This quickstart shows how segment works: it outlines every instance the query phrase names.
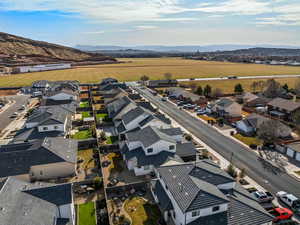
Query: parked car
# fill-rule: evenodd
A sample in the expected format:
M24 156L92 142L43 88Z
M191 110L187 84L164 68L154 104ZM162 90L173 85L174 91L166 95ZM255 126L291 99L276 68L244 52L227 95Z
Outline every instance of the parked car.
M276 197L277 197L284 203L292 209L296 214L300 214L300 199L299 199L295 196L284 191L280 191L276 193Z
M292 218L293 214L294 213L290 210L286 208L275 208L269 211L269 213L275 217L273 220L273 222L277 222L285 220L288 220Z
M260 203L270 202L274 200L274 196L269 192L260 191L256 191L252 193L255 199Z
M167 101L167 99L168 98L165 97L161 98L161 101Z

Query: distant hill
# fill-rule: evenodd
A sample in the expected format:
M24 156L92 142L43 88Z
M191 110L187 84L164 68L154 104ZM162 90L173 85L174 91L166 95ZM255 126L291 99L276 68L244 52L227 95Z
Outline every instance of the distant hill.
M97 61L114 60L113 58L105 56L101 54L97 53L90 53L86 52L76 49L55 44L53 44L41 41L37 41L17 36L1 32L0 33L0 55L14 55L27 57L31 58L35 58L41 61L49 61L47 60L53 61L57 60L58 61L64 60L65 61Z
M199 46L195 45L177 46L170 46L156 45L134 46L105 46L107 45L100 46L78 45L74 47L76 48L85 51L99 51L103 50L108 51L129 50L127 49L134 50L148 51L165 52L198 52L196 51L203 52L226 51L230 51L242 49L258 48L275 48L294 49L298 47L291 46L269 45L231 45L227 44L229 45L213 45Z

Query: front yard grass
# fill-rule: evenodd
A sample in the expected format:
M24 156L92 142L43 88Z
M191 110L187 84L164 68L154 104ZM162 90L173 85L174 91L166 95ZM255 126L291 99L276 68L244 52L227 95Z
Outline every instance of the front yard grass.
M249 145L253 144L251 145L258 145L256 146L262 145L263 142L256 137L250 137L244 136L240 134L236 134L232 136L236 137L235 138L239 140L245 144L249 146Z
M87 102L80 102L80 108L86 108L90 107L90 106L89 102L85 101Z
M109 136L108 138L107 136L106 143L107 144L113 144L117 142L118 140L118 136Z
M78 206L78 225L96 225L95 208L94 202L87 202L89 203L82 204Z
M82 117L82 119L92 117L90 112L86 111L81 113Z
M84 160L81 164L81 168L86 169L90 169L95 168L95 162L93 158L93 151L92 149L88 149L86 150L82 150L78 151L78 158Z
M160 212L157 206L149 203L144 199L139 197L133 197L133 198L126 201L124 207L125 211L127 212L130 217L132 221L132 225L157 225L159 220L161 216Z
M82 140L94 137L92 135L92 131L90 130L82 130L84 131L79 131L72 136L73 139Z

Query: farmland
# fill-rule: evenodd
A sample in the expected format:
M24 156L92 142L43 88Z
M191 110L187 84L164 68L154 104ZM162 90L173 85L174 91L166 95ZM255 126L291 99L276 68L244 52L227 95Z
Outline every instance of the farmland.
M245 91L252 91L251 86L251 84L255 81L267 81L267 79L241 79L239 80L226 80L206 81L194 81L184 82L180 82L180 84L189 85L194 84L194 85L203 87L207 85L209 85L214 89L218 88L219 89L225 94L229 94L234 92L234 88L236 84L240 83ZM287 84L290 88L294 88L295 84L298 79L300 80L300 78L277 78L279 79L274 79L282 85Z
M42 79L51 80L78 80L83 83L99 82L103 77L114 77L122 81L130 81L139 80L142 74L150 77L150 79L160 79L164 77L163 74L169 72L173 74L173 78L189 78L212 77L216 77L232 75L241 76L261 75L300 74L300 67L276 66L248 64L242 64L223 62L216 62L204 61L188 60L177 58L142 58L138 59L118 59L124 63L116 64L97 65L78 67L73 69L52 71L40 72L6 76L0 76L0 86L21 86L30 85L33 81Z

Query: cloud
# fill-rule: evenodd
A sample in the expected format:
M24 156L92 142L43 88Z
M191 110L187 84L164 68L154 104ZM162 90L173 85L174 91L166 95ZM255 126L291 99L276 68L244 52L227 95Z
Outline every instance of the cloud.
M64 13L68 13L82 17L94 23L101 23L106 22L119 24L126 23L149 22L159 23L160 22L176 22L201 21L201 18L206 15L209 17L234 16L250 16L254 18L253 22L262 25L298 25L300 22L300 4L299 0L225 0L213 1L207 0L197 4L191 2L187 0L25 0L1 0L0 6L0 10L29 11L59 11ZM258 16L272 14L260 19Z
M143 30L156 29L157 27L158 26L146 25L138 25L140 26L136 26L134 27L138 30Z

